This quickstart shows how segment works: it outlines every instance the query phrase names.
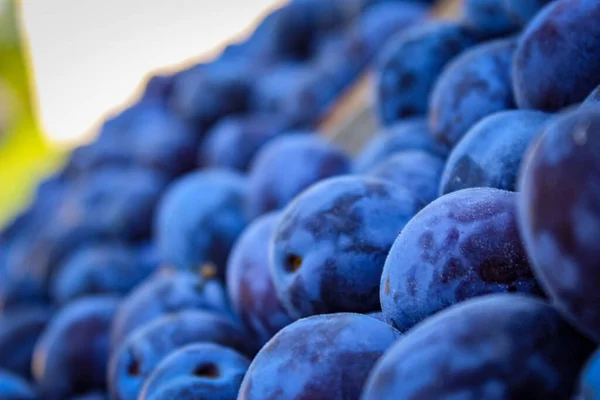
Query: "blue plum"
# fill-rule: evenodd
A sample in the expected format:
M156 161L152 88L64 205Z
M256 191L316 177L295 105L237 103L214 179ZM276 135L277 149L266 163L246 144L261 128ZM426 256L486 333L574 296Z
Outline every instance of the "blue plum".
M244 207L247 189L246 178L228 170L210 170L197 172L185 176L170 186L159 207L156 224L156 238L159 249L164 260L177 268L186 270L207 269L214 270L219 277L224 278L225 264L230 250L238 236L247 224Z
M600 105L600 85L590 93L584 102L585 105Z
M600 68L600 4L597 0L557 0L545 7L529 24L519 40L513 63L513 86L517 103L520 108L529 108L547 111L555 111L584 100L589 93L600 83L598 72Z
M580 329L600 342L600 311L596 305L600 303L600 294L597 289L600 284L600 250L594 238L600 235L600 195L597 189L600 181L600 107L582 107L555 118L546 128L524 164L519 185L520 192L519 213L520 229L536 275L559 311Z
M104 388L106 381L106 371L109 349L109 335L110 325L117 308L119 302L117 298L106 296L98 296L79 299L62 308L49 324L37 343L34 352L32 368L35 379L42 398L46 400L61 400L71 396L85 393L91 390Z
M363 391L362 400L422 399L500 400L513 399L537 399L560 400L570 399L576 384L578 372L587 357L593 349L593 344L578 333L547 303L522 295L495 294L474 299L454 306L426 320L408 333L386 352L373 369Z
M207 134L198 154L198 165L207 168L213 167L218 168L228 168L241 171L247 170L254 155L268 142L290 128L290 124L285 119L278 115L258 113L248 115L227 117L220 120Z
M385 180L393 183L408 190L417 200L420 208L424 207L438 197L438 189L444 165L444 160L436 156L420 150L407 150L391 156L375 166L367 172L368 176Z
M359 314L342 313L336 314L315 316L300 320L286 327L265 345L254 359L243 381L238 399L249 400L300 400L304 399L321 400L350 400L359 399L361 390L369 372L377 360L401 335L389 325L370 317Z
M381 273L386 256L397 235L418 210L418 202L407 190L385 181L369 177L350 176L330 178L312 186L302 193L285 208L272 239L271 252L271 272L280 300L292 318L299 318L317 314L341 312L364 312L377 311L379 307L378 290Z
M137 400L167 400L171 399L192 400L236 400L242 380L250 364L247 358L233 350L219 345L208 343L202 343L186 346L173 352L161 362L147 380L140 395Z
M6 371L0 370L0 399L7 400L37 400L37 397L33 388L22 378Z
M357 156L354 162L354 171L358 173L365 173L376 165L392 155L407 150L420 150L443 157L448 152L437 144L433 139L429 131L426 120L419 118L413 118L400 121L385 129L367 143Z
M521 26L525 26L543 7L555 0L504 0L504 6L506 11L510 18Z
M270 213L256 219L244 232L240 237L232 250L227 267L227 290L232 307L247 329L255 335L261 344L265 343L282 328L292 322L278 298L269 269L269 246L271 237L280 219L280 213Z
M446 66L436 83L430 98L429 111L429 129L438 142L448 148L452 148L474 124L486 116L499 111L514 108L513 91L511 85L511 64L517 41L513 39L504 39L484 43L466 51L457 57Z
M447 307L471 298L492 293L513 292L541 295L541 291L530 268L517 226L517 195L512 192L489 188L474 188L458 191L441 197L425 208L410 221L402 231L389 253L381 278L380 294L382 309L388 321L399 330L403 332L427 317Z
M215 279L206 279L199 275L184 271L161 270L136 287L122 302L115 316L111 330L111 348L115 349L131 334L139 328L160 317L181 311L191 309L207 310L224 315L229 315L230 311L226 292L221 283Z
M29 377L31 372L31 363L35 345L39 337L46 327L52 315L52 310L47 307L41 306L26 306L0 313L0 369L12 372L21 376Z
M151 375L162 360L171 352L189 344L201 342L209 342L223 345L241 351L245 354L252 355L255 350L255 343L245 337L241 329L229 319L210 312L188 310L158 318L136 331L125 340L111 356L108 372L109 387L112 400L136 400L146 379Z
M65 304L75 298L87 295L108 293L119 294L125 294L154 271L145 267L156 267L156 265L143 265L137 258L133 249L121 243L115 242L106 242L85 245L70 255L51 277L50 295L54 302L60 304Z
M581 373L580 378L578 398L577 397L572 400L596 400L600 399L600 359L599 352L598 350L592 354Z
M465 0L463 7L463 13L462 18L465 25L488 37L494 37L506 35L518 31L519 25L514 20L508 12L505 6L505 0Z
M377 63L376 97L379 120L385 125L389 125L399 120L416 115L424 115L427 111L430 93L437 78L446 64L459 53L475 44L477 38L470 30L458 24L450 22L436 22L432 21L409 28L390 40L384 49Z
M275 139L260 151L253 162L249 173L248 182L247 208L249 217L253 218L266 212L280 209L284 207L301 192L311 185L323 179L333 176L347 174L350 170L350 160L343 150L334 144L317 134L311 135L288 134Z
M522 159L528 147L540 134L550 115L538 111L516 110L499 112L486 117L471 128L451 152L446 164L442 177L439 190L441 195L471 187L491 187L515 192L517 177Z

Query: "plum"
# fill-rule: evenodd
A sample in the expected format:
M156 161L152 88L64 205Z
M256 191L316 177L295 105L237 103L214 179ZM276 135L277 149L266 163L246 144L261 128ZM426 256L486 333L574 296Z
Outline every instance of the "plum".
M171 399L192 400L236 400L242 380L250 364L248 359L232 349L211 343L200 343L186 346L173 352L162 361L146 381L138 400L167 400Z
M510 15L505 5L505 0L465 0L463 14L462 18L465 25L473 29L487 37L494 37L506 35L518 31L519 25Z
M193 173L185 176L171 185L161 202L158 210L155 233L160 252L165 261L177 268L186 270L209 269L224 279L225 265L231 247L247 223L244 208L247 185L245 177L231 171L223 170L207 170Z
M152 269L147 269L139 262L133 249L121 243L114 242L112 243L97 243L84 246L70 255L52 277L51 282L50 294L55 303L65 304L75 298L87 295L108 293L119 294L126 294L146 277L152 273Z
M61 400L73 395L83 394L91 390L104 388L106 381L106 371L109 349L109 335L110 325L120 300L111 296L96 296L76 300L61 309L51 321L35 346L32 368L36 383L42 397L46 400Z
M470 300L447 309L428 319L410 331L384 354L373 369L364 388L361 400L432 399L496 400L515 399L537 399L560 400L570 399L575 387L579 370L594 346L574 329L547 303L522 295L494 294Z
M430 98L428 123L432 134L438 142L448 148L452 148L474 124L486 116L496 112L515 107L511 82L511 63L516 46L516 41L511 38L487 42L474 47L462 53L448 64L437 80Z
M403 332L427 317L447 307L473 297L499 292L522 293L543 295L530 268L527 257L517 226L517 195L512 192L489 188L472 188L455 192L441 197L425 208L407 224L389 252L381 277L380 296L382 309L388 321L395 327Z
M4 400L37 400L37 397L33 388L27 382L17 375L15 375L6 371L0 370L0 398Z
M251 400L299 400L303 399L324 400L353 400L359 398L361 389L369 372L379 357L401 336L399 332L383 322L361 314L341 313L342 314L319 315L297 321L283 329L266 344L254 359L242 383L238 399Z
M109 400L109 398L105 393L97 391L93 391L95 392L91 392L73 397L72 397L68 400Z
M230 314L226 291L219 280L207 278L185 271L161 270L137 286L122 302L115 316L111 331L111 348L115 349L131 334L137 329L158 318L166 315L189 309L195 309L211 311L225 316Z
M572 400L596 400L600 398L600 361L599 352L597 349L588 360L580 375L579 390L578 396Z
M109 387L112 400L136 400L145 381L153 372L159 363L171 352L186 345L199 342L209 342L223 345L241 351L245 354L252 355L255 350L255 343L245 337L242 330L229 319L207 311L196 311L188 310L164 316L157 319L138 330L128 337L111 356L108 372Z
M270 213L256 219L242 234L232 250L227 267L227 290L232 307L247 329L255 335L262 345L282 328L292 322L278 298L269 269L269 246L271 237L280 219L280 213Z
M521 26L525 26L543 7L555 0L504 0L504 7L507 13L512 20Z
M600 105L600 84L595 90L591 92L585 100L583 105Z
M550 115L538 111L520 110L512 110L496 113L484 118L470 129L451 152L446 164L441 180L439 191L441 195L462 189L473 187L491 187L515 192L517 177L522 159L528 147L540 134L544 125L548 120Z
M600 303L600 294L597 289L600 284L600 250L594 239L600 232L600 158L600 108L591 106L577 109L560 116L549 123L524 164L519 185L521 194L519 204L519 226L536 275L559 311L568 319L596 341L600 341L600 311L596 305Z
M52 315L52 310L44 306L25 306L13 309L0 314L0 369L12 372L24 377L29 377L31 372L31 367L32 357L37 340L46 327Z
M597 72L600 68L600 3L596 0L557 0L546 6L529 24L519 39L514 58L512 79L516 102L520 108L536 109L546 111L556 111L573 104L581 102L600 82Z
M347 174L350 170L350 160L342 149L317 134L309 135L288 134L275 139L260 151L253 162L249 174L248 181L247 212L251 219L266 212L280 209L284 207L301 192L311 185L323 179L333 176Z
M258 113L248 115L227 117L220 120L208 133L200 149L198 157L198 165L207 168L227 168L242 171L247 170L254 155L268 142L290 128L290 124L285 119L278 115Z
M386 256L397 235L412 216L417 212L418 202L407 190L386 181L368 177L349 176L330 178L312 186L303 192L285 208L273 236L271 248L271 272L280 300L293 319L318 314L341 312L369 312L379 310L378 287L381 273Z
M476 37L470 30L456 23L434 21L410 27L389 41L378 60L377 65L376 97L378 117L381 123L388 126L399 120L416 115L424 115L427 111L429 96L435 82L445 65L458 54L476 43Z
M386 128L376 136L370 140L356 157L353 168L354 172L361 173L365 173L376 165L395 153L407 150L420 150L443 157L447 154L447 151L437 144L433 139L429 132L426 120L419 118L411 118L396 123L391 126Z
M366 175L389 181L406 189L416 198L419 204L419 208L422 208L437 198L439 184L444 166L444 160L436 156L420 150L407 150L396 154L389 157L369 170Z

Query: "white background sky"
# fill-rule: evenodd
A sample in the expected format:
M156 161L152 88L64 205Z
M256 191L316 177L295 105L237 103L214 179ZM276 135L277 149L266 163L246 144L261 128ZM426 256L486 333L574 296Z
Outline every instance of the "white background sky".
M60 144L70 144L84 139L105 114L127 100L147 73L157 68L166 67L183 62L191 57L208 52L255 23L258 16L280 1L271 0L22 0L22 14L25 31L30 47L41 122L50 140Z

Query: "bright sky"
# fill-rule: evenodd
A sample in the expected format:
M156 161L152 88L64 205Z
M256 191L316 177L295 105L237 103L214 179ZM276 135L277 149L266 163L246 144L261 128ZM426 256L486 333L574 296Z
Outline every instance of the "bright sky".
M257 18L279 1L273 0L31 0L22 0L22 11L25 29L30 44L41 122L50 140L56 144L69 145L86 140L104 115L128 99L146 74L155 69L181 63L193 56L209 52L226 40L256 23Z

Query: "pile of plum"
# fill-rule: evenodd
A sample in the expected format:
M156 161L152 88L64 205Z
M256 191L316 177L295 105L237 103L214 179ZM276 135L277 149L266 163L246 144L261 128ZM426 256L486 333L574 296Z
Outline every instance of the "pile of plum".
M463 0L460 17L438 20L432 2L401 0L293 0L268 16L245 41L228 46L219 57L171 75L152 76L136 103L105 122L95 142L75 150L61 170L41 183L29 207L0 233L0 400L538 400L585 400L600 399L600 314L600 0ZM371 69L376 77L372 93L381 130L357 155L351 155L317 131L357 78Z

